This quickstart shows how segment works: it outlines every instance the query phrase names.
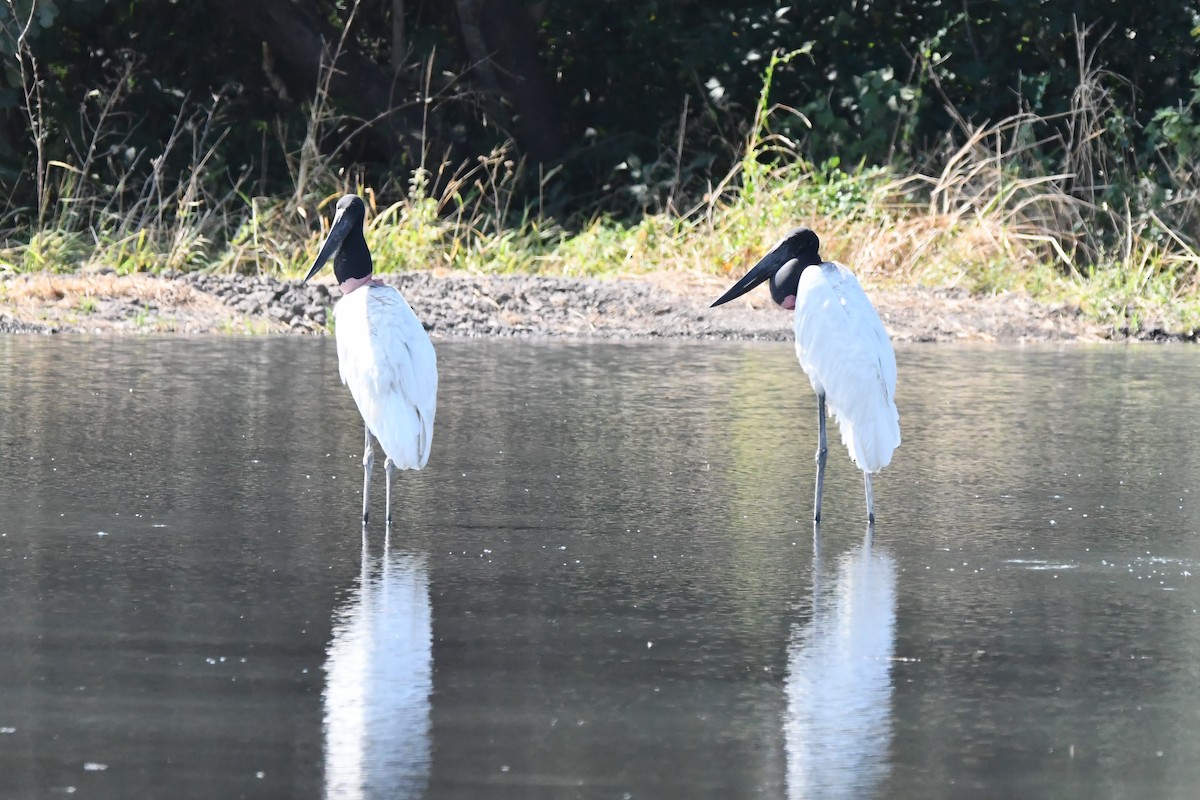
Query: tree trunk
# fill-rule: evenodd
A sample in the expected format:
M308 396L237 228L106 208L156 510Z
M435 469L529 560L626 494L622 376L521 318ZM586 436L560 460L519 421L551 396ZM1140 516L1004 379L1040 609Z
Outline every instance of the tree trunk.
M392 0L392 18L391 65L394 71L399 72L403 66L407 47L404 20L404 0Z
M552 162L561 157L565 149L563 128L557 104L537 53L536 30L532 19L517 0L457 0L460 29L478 79L490 99L490 112L503 122L511 125L512 134L522 152L536 163Z

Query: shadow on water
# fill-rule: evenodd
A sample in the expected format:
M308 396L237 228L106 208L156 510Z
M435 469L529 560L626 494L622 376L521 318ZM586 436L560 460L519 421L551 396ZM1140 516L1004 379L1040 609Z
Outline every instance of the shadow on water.
M811 617L795 625L789 641L786 684L787 706L784 730L787 754L787 785L789 798L864 798L874 796L889 771L888 755L892 737L892 688L891 675L896 617L895 568L891 555L874 545L869 528L862 542L836 559L836 572L827 584L819 533L814 538Z
M335 612L327 659L324 666L325 798L417 798L425 795L431 764L430 716L433 675L433 634L428 570L424 557L393 546L391 531L385 535L382 553L372 555L367 532L363 532L361 576L353 593Z

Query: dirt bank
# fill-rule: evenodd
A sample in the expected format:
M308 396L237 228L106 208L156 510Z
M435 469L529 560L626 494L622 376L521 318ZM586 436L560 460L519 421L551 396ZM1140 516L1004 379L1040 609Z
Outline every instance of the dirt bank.
M725 289L726 281L710 276L668 274L639 279L601 280L527 276L486 276L421 272L382 277L399 288L434 336L558 336L617 339L658 337L790 340L790 314L773 307L765 290L715 310L707 305ZM262 276L190 275L37 275L0 275L0 332L59 333L320 333L326 330L329 309L341 293L328 283L301 284ZM916 288L867 289L895 341L941 342L960 341L1023 342L1122 339L1121 333L1088 322L1075 307L1043 305L1019 294L978 297L962 292ZM1157 330L1140 338L1189 338Z

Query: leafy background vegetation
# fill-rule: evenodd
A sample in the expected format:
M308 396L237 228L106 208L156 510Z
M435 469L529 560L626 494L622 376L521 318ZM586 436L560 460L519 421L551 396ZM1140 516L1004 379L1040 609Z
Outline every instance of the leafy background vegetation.
M287 0L172 2L81 0L1 0L0 175L4 268L70 271L108 266L121 272L208 269L297 273L311 255L331 198L347 190L363 193L373 210L370 235L381 267L603 274L669 269L737 271L786 227L803 222L821 232L829 256L849 261L870 280L961 286L979 292L1021 288L1037 296L1075 301L1097 318L1134 329L1153 324L1200 327L1197 277L1200 267L1200 9L1185 2L986 0L970 2L698 2L525 3L518 0Z

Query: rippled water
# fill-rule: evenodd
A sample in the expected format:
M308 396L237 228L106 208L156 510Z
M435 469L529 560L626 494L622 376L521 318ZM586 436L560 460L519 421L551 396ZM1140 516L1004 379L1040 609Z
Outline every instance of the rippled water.
M0 350L0 797L131 797L732 798L1193 797L1200 774L1200 510L1200 425L1187 393L1200 382L1200 350L1177 348L903 348L898 351L903 445L876 484L877 532L866 539L861 482L840 445L831 449L821 541L815 549L810 524L816 403L786 344L438 342L443 384L429 469L399 476L395 529L359 533L361 425L338 375L332 341L288 339L112 339L2 337Z

